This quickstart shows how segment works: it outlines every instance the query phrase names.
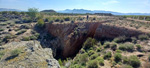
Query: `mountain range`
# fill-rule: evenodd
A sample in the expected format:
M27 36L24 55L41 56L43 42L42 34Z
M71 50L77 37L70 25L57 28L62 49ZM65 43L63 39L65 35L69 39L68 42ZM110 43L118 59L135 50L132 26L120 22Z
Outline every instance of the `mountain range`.
M56 12L61 13L77 13L81 14L90 13L94 14L95 13L110 13L114 15L150 15L150 13L123 13L110 11L98 10L93 10L79 9L71 9L73 10L69 9L65 9L67 10L56 11ZM0 11L19 11L19 12L23 10L14 9L0 8Z
M14 9L2 8L0 8L0 11L18 11L19 12L23 10Z
M69 10L71 9L68 9L59 11L56 12L63 13L83 13L81 14L89 13L93 13L91 14L98 13L110 13L114 15L150 15L150 13L123 13L110 11L98 10L92 10L94 11L90 10L80 9L75 9Z

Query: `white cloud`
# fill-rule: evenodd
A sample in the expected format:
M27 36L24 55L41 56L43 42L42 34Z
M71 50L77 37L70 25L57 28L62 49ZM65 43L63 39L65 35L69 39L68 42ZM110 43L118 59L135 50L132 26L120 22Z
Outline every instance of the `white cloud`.
M115 0L110 0L106 2L101 3L104 5L107 5L112 4L119 3L119 1Z

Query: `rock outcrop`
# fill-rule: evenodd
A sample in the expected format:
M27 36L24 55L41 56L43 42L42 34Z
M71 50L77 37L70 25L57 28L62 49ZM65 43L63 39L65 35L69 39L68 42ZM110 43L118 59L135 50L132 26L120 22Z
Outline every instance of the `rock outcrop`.
M142 32L135 30L133 30L125 28L118 27L107 25L101 24L106 22L95 22L91 23L87 22L88 23L81 23L65 24L51 24L47 23L46 26L46 30L52 35L60 39L59 44L61 44L60 48L62 49L61 54L62 56L66 58L67 57L71 57L76 55L76 52L77 54L80 48L81 50L82 45L87 38L90 37L103 38L101 37L113 38L121 36L125 36L129 37L133 36L137 37L138 35L143 34Z
M53 58L52 51L50 48L47 48L43 49L38 41L22 41L20 42L12 42L7 44L0 47L0 68L60 68L59 63Z

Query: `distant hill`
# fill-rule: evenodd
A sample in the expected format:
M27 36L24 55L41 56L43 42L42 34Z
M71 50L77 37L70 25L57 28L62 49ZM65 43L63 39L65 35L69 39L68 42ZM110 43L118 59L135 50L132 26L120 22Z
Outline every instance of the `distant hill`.
M0 8L0 11L16 11L20 12L21 10L16 9L12 9L4 8Z
M56 13L56 11L52 10L44 10L40 12L47 12Z
M56 12L63 13L82 13L80 14L90 13L94 14L95 13L110 13L114 15L150 15L150 13L122 13L110 11L99 10L95 10L91 11L92 10L79 9L75 9L71 10L69 9L65 9L67 10L58 11Z

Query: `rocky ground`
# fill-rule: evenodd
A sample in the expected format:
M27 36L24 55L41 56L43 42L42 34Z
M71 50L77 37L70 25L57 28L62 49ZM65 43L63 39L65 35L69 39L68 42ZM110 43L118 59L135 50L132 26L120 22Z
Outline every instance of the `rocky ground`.
M59 63L53 58L52 51L50 48L45 48L43 49L38 41L23 41L19 42L13 42L6 44L2 46L0 46L0 68L60 68Z

